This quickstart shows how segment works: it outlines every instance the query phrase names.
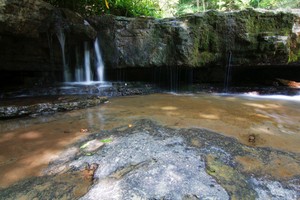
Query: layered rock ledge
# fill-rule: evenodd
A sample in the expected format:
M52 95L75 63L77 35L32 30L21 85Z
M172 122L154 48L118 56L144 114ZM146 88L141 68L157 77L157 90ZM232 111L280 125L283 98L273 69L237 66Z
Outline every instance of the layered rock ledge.
M224 76L224 69L226 65L234 66L240 69L247 67L254 68L255 71L260 70L261 66L270 66L271 70L267 69L268 72L273 71L273 66L280 67L272 78L279 78L295 80L294 76L288 75L298 73L300 58L300 16L299 11L264 11L251 9L231 12L208 11L204 13L197 13L174 18L158 19L143 17L131 18L108 15L90 17L85 19L80 15L69 10L56 8L40 0L28 0L14 1L3 1L0 5L0 86L5 87L9 85L44 85L63 80L64 69L68 68L70 76L75 77L77 68L84 65L84 47L89 45L91 52L91 62L95 61L95 53L91 48L96 37L99 39L105 65L105 72L109 80L117 81L127 73L131 73L131 69L171 68L206 69L200 73L202 77L194 76L192 82L202 82L203 77L208 77L206 82L223 82ZM149 73L156 73L148 69L141 77L139 71L134 71L129 79L135 81L149 79ZM277 76L287 67L292 71L286 76ZM244 77L250 73L246 72L237 73L236 77ZM116 69L126 70L120 72Z
M108 100L107 97L93 96L89 96L82 95L78 96L62 96L58 97L52 96L53 97L27 98L22 98L12 100L0 101L0 119L20 117L29 115L32 116L50 113L68 111L78 109L86 108L98 105Z
M0 2L0 75L0 86L19 85L36 85L48 83L53 83L53 81L60 81L63 74L62 48L58 38L63 37L66 53L69 53L67 48L76 48L73 47L86 41L94 40L97 33L91 26L87 25L83 17L78 14L66 9L59 9L41 0L10 0Z
M247 10L227 12L208 11L204 13L199 13L182 16L177 18L157 19L141 17L139 18L130 18L111 16L92 17L89 20L92 26L98 31L99 35L102 39L102 48L106 63L111 67L122 67L177 66L200 67L211 65L225 65L231 55L231 65L274 65L299 63L300 59L300 14L287 12L267 11L249 9Z

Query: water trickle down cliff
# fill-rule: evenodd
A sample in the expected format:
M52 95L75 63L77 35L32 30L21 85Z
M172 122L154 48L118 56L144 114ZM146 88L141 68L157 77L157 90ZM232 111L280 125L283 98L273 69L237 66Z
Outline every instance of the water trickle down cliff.
M262 78L269 75L268 79L273 79L277 76L281 76L293 78L296 69L295 65L300 62L299 52L300 42L299 36L296 32L299 22L299 16L289 12L267 11L260 11L250 9L242 11L226 12L208 11L204 13L200 13L187 15L176 18L161 19L145 18L130 18L110 16L96 17L88 19L94 28L99 32L106 42L102 43L102 48L106 50L103 54L105 60L108 68L145 68L150 67L191 68L195 71L199 70L199 73L194 73L194 79L210 82L222 82L224 78L224 73L225 67L228 63L229 51L231 52L231 65L234 67L235 73L242 73L234 81L242 81L242 79L253 80L257 77ZM253 75L246 77L249 70L257 70ZM204 68L208 69L203 71Z
M93 46L96 36L100 36L99 46L103 51L103 61L106 67L106 80L117 80L116 70L124 69L122 76L129 80L152 80L148 73L153 73L152 68L162 72L166 67L170 69L179 69L177 76L181 77L183 68L191 70L192 82L223 82L225 67L228 60L229 49L232 53L231 63L233 70L234 81L253 80L257 77L275 73L270 79L277 78L290 79L299 81L294 77L298 68L300 56L299 15L286 12L265 12L248 9L241 11L224 13L213 11L182 16L177 18L157 19L141 17L137 18L118 17L109 15L90 17L86 19L91 25L86 25L83 18L77 14L65 9L60 10L39 0L35 1L24 1L17 2L5 2L0 9L0 53L1 63L0 67L1 85L19 85L52 83L56 81L87 81L86 76L81 68L84 62L84 42L89 42L90 60L92 74L90 80L92 81L100 79L102 67L100 67L96 50ZM65 36L65 62L69 69L69 74L63 78L64 65L61 47L55 34L55 26L56 22L63 22L63 32ZM264 73L256 74L267 66L271 68ZM255 70L253 77L246 68ZM13 13L18 13L19 17L15 17ZM49 45L48 38L53 42Z

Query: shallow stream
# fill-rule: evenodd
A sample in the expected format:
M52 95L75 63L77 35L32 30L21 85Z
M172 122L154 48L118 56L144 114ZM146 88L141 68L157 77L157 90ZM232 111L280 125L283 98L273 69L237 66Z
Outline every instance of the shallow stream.
M96 107L34 118L25 118L0 121L0 178L0 187L5 187L29 177L40 176L50 161L57 158L59 154L69 145L85 138L90 134L103 132L115 128L124 126L132 128L137 120L145 119L154 121L163 126L177 129L182 128L204 128L223 135L235 138L244 145L254 147L267 147L295 155L292 159L291 157L273 154L269 164L262 163L260 159L246 156L237 156L235 161L241 164L246 172L258 171L281 179L288 179L293 177L300 176L300 145L300 100L296 97L285 99L268 97L264 98L254 95L230 95L197 93L199 94L178 94L166 93L141 96L119 97L111 99L106 103ZM195 146L200 145L199 141L190 141Z

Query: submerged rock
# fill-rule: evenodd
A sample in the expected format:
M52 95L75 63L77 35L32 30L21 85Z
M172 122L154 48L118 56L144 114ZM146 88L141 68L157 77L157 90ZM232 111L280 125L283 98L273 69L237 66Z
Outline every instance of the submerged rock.
M89 189L93 182L89 176L89 171L70 171L66 173L53 176L47 176L29 179L13 186L7 189L0 190L1 199L11 200L20 199L28 200L35 199L43 199L47 200L56 199L78 199L86 193Z
M44 114L57 112L68 111L78 109L86 108L98 105L108 100L106 97L92 96L66 96L62 97L57 97L59 98L51 97L46 97L38 100L41 102L34 103L30 102L34 99L30 98L24 99L22 103L22 99L17 99L15 106L12 100L8 105L0 105L0 119L11 118L32 115L30 116L40 115Z

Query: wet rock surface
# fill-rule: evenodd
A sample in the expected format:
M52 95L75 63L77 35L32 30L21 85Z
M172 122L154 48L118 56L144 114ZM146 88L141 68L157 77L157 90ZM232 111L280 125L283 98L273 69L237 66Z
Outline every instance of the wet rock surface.
M179 67L185 70L198 69L204 69L194 73L193 82L203 82L208 83L223 82L225 66L229 64L237 68L236 77L240 77L240 82L249 79L248 71L256 67L250 75L250 80L258 75L262 77L269 76L273 79L278 78L300 81L296 75L299 71L300 31L299 11L287 11L283 12L254 10L249 9L237 12L225 12L210 11L173 18L157 19L143 17L131 18L108 15L100 16L92 16L87 19L69 10L56 8L40 0L22 0L18 1L3 1L0 5L0 87L15 86L30 86L37 85L44 86L66 80L71 81L77 80L75 71L84 64L84 47L86 43L91 50L96 37L98 38L102 51L105 68L105 75L112 81L122 80L126 75L117 72L124 69L132 81L149 80L155 74L165 80L172 74L178 76ZM63 74L69 70L70 79L64 79ZM161 76L161 68L166 69L166 75ZM96 59L93 52L91 54L91 62ZM140 70L145 70L143 75L136 73ZM70 68L66 71L66 62ZM136 72L130 72L135 68ZM280 69L276 68L280 64Z
M81 44L85 41L91 41L95 39L97 34L93 28L84 23L84 18L78 14L66 9L59 9L41 0L10 0L10 1L0 1L0 57L1 61L0 68L0 87L3 86L13 85L18 86L22 85L53 84L53 82L62 80L63 60L61 53L61 47L57 35L63 33L66 38L66 45L65 49L67 53L71 49L75 49L74 45Z
M26 116L30 115L31 116L67 111L78 109L86 108L98 105L108 100L107 97L93 96L85 96L67 96L51 97L29 98L10 99L2 100L0 103L0 119L11 118Z
M25 200L34 199L77 199L81 196L85 194L88 190L92 183L92 181L87 177L85 177L84 172L79 171L75 172L70 171L64 174L52 176L45 176L41 178L35 178L27 180L10 188L1 191L1 199L27 199ZM17 193L14 191L19 191Z
M135 18L118 17L109 15L100 17L95 16L88 19L93 27L99 32L104 40L101 45L102 49L107 49L103 52L104 58L108 66L129 67L170 66L174 68L177 66L200 67L206 66L211 67L217 65L225 66L230 57L231 64L242 68L246 65L253 66L286 64L295 62L299 64L299 15L294 15L289 12L267 11L247 9L247 10L232 12L219 12L211 10L203 13L191 14L186 15L175 18L159 19L147 18L143 17Z
M45 2L41 0L21 0L17 1L14 0L10 1L2 1L0 5L0 35L9 35L22 37L27 38L40 38L43 33L47 33L51 34L55 33L59 29L65 30L67 33L71 33L75 38L79 40L90 39L95 39L96 35L96 31L91 27L84 24L84 18L80 15L67 9L60 9L56 8L50 4Z
M138 95L145 94L150 94L158 91L158 89L155 85L151 84L144 83L138 82L132 82L128 83L124 82L108 82L104 85L100 84L92 84L88 85L82 84L60 85L54 86L42 87L36 86L38 87L12 88L14 89L4 90L0 91L0 100L9 98L28 97L50 96L67 95L93 95L113 97L118 96Z
M8 188L0 190L0 196L6 199L14 199L21 197L28 199L43 197L43 199L59 198L74 199L81 197L81 199L295 199L299 199L300 195L299 182L300 184L299 174L295 173L287 177L281 177L270 172L264 173L259 170L246 170L246 166L237 161L237 157L249 156L261 161L266 169L270 169L272 155L288 158L290 163L283 163L289 171L291 163L300 167L300 159L298 154L280 151L269 148L260 148L243 145L236 140L204 129L173 129L159 125L153 121L145 120L140 120L130 125L93 134L71 146L58 159L54 160L44 172L44 176L26 180ZM82 183L77 180L65 182L56 178L79 173L84 177L88 177L92 184L86 194L73 195L74 190Z
M0 119L20 117L29 115L33 116L58 112L68 111L78 109L86 108L98 105L108 100L108 97L151 94L157 91L157 88L150 84L134 83L130 84L124 83L111 83L104 87L97 85L74 85L62 87L34 88L23 89L0 93L0 109Z

